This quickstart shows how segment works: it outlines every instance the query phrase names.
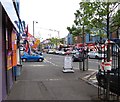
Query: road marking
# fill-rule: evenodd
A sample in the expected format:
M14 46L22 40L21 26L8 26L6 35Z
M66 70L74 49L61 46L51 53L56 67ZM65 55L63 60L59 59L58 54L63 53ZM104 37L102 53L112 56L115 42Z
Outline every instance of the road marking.
M51 81L63 80L64 79L47 79Z
M33 67L42 66L46 66L44 65L22 65L25 66L35 66Z
M57 78L55 79L39 79L27 80L17 80L16 83L21 82L35 82L48 81L55 81L68 80L66 81L71 80L78 80L78 78L71 78L67 79L61 78Z
M89 61L90 62L99 64L101 62Z
M59 66L55 64L45 59L45 61L55 66Z
M59 66L57 65L56 64L51 62L52 61L48 61L46 58L45 61L46 62L47 62L55 66ZM89 69L87 70L93 71L97 71L97 69ZM73 68L73 69L77 69L78 70L80 68L74 67ZM96 62L92 61L90 62L94 62L94 63ZM96 63L98 63L97 61Z
M97 71L97 69L87 69L90 71ZM80 68L74 67L72 68L74 69L78 69Z

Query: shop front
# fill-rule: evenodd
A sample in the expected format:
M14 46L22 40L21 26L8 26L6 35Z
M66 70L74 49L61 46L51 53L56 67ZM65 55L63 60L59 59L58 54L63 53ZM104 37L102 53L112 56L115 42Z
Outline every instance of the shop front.
M0 95L0 100L5 100L7 96L10 92L15 80L15 76L14 67L18 66L17 65L18 60L17 55L18 55L17 51L18 53L18 49L17 38L19 33L19 29L17 25L16 26L15 21L19 22L19 19L16 12L15 7L12 0L7 0L10 2L4 2L4 0L1 0L0 5L0 14L1 12L0 19L1 23L0 24L0 69L1 67L0 72L0 76L1 74L0 80L0 84L1 82L0 87L1 87L0 92L1 92Z

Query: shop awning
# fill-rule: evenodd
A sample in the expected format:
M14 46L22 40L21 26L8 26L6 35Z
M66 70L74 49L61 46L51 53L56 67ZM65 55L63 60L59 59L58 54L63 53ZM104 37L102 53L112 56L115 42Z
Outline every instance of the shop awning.
M14 26L19 33L19 29L15 22L19 22L19 20L16 12L14 7L13 2L12 0L1 0L1 3L7 14Z

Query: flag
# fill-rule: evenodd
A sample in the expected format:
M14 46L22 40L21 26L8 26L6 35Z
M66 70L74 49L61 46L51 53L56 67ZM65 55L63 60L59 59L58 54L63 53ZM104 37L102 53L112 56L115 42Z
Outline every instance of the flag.
M28 36L28 24L27 27L25 29L26 36Z

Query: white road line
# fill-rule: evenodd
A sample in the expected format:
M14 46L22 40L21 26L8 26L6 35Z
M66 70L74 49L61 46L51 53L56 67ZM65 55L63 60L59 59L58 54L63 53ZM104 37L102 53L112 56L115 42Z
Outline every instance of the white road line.
M59 66L57 65L56 64L51 62L46 59L44 61L49 63L55 66ZM73 69L79 70L79 66L77 69L77 67L73 67ZM87 69L93 71L97 71L97 69ZM94 63L96 62L92 61L90 62L94 62ZM98 63L97 61L96 63Z
M33 67L42 66L46 66L44 65L22 65L25 66L35 66Z
M87 69L90 71L97 71L97 69ZM79 70L79 66L77 69L77 67L73 67L73 69Z
M59 66L55 64L45 59L45 61L55 66Z
M99 64L101 62L89 61L90 62Z

